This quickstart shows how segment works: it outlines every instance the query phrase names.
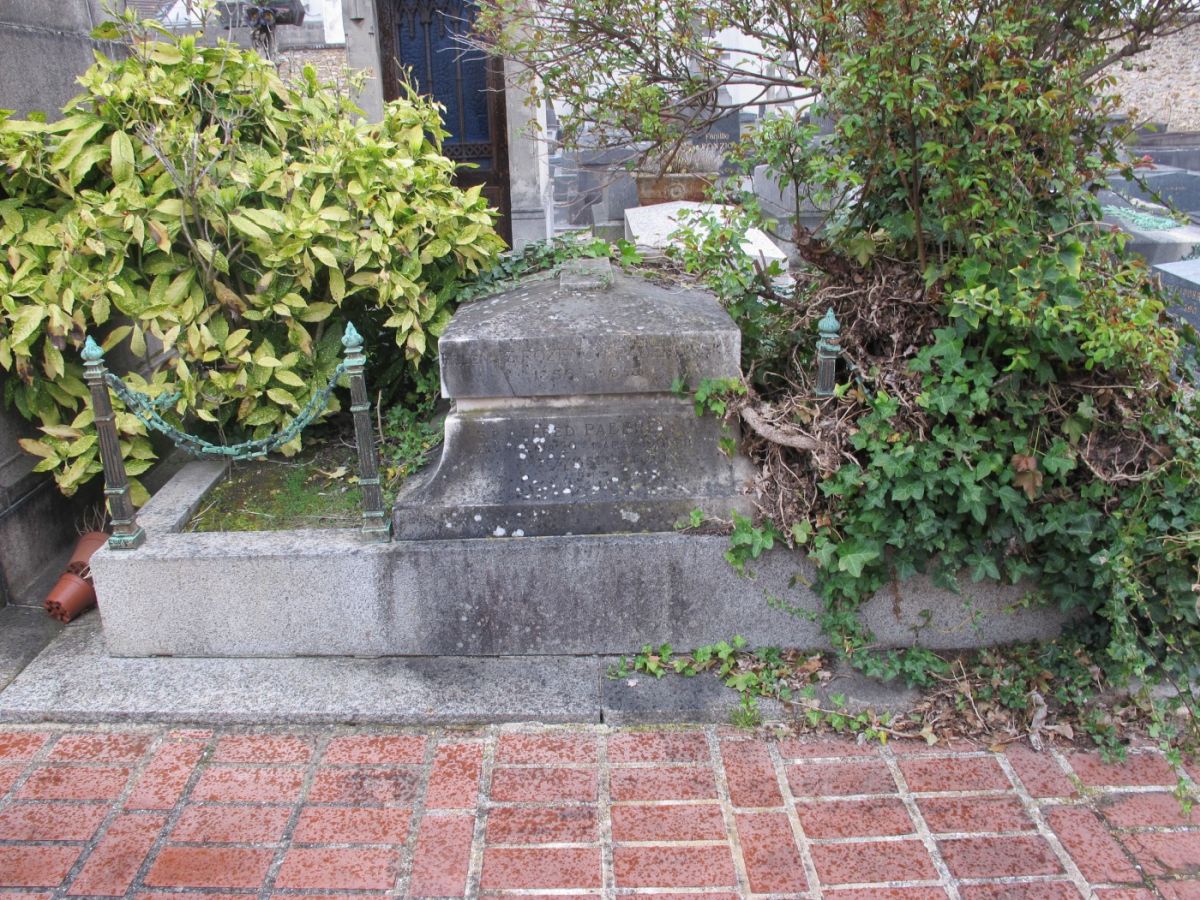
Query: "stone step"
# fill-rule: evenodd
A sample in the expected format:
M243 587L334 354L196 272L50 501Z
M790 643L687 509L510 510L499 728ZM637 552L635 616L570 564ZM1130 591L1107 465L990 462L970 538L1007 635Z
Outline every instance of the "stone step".
M816 570L803 556L777 548L746 564L748 577L739 576L726 560L728 537L674 533L378 542L365 540L354 528L278 532L192 533L181 530L223 471L221 462L194 462L144 507L139 519L148 534L146 543L135 551L98 550L92 561L108 655L197 657L617 655L662 642L689 649L742 634L750 644L824 649L828 644L817 623L824 603L811 587ZM937 588L923 577L886 585L858 611L879 647L920 646L949 649L1052 638L1072 615L1052 608L1020 606L1033 585L971 584L964 574L962 596ZM115 681L68 664L62 709ZM250 695L259 690L254 678L231 663L210 690ZM797 616L780 610L780 603L801 611Z

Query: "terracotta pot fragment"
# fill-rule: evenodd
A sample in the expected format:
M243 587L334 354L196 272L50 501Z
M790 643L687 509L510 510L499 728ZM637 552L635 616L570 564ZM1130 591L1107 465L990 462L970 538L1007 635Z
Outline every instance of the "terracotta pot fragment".
M79 576L89 565L91 556L108 541L109 535L104 532L94 531L83 534L79 539L65 570Z
M90 580L72 572L65 572L47 596L44 605L48 613L58 621L68 623L96 604L96 594Z

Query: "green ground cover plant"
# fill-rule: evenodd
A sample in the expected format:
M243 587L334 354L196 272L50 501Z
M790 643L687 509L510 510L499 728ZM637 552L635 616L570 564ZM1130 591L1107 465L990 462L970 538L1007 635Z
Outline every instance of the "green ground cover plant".
M171 413L182 426L227 444L284 430L338 365L344 324L352 321L367 340L371 392L388 402L411 391L416 376L434 365L436 337L448 323L457 291L466 279L490 267L502 246L480 188L461 190L451 182L456 165L440 153L444 133L438 108L412 93L386 106L381 123L368 124L341 92L320 83L310 67L298 84L286 84L258 54L226 43L206 47L194 35L177 36L152 23L139 24L130 16L103 26L100 38L125 40L129 54L116 60L103 57L81 78L83 91L55 122L0 116L0 365L5 372L3 400L40 427L41 437L22 444L68 495L101 470L78 353L86 333L110 350L125 346L137 360L161 354L164 363L146 378L130 375L131 384L153 395L181 393ZM135 477L152 464L156 452L135 416L119 409L117 420L136 503L146 496ZM299 436L283 448L288 454L300 449Z
M749 432L747 449L760 464L761 518L735 524L731 557L751 571L754 553L779 540L804 549L818 564L816 587L826 601L821 623L843 659L878 676L935 679L945 664L923 650L878 652L856 608L880 588L921 571L954 588L969 580L1029 581L1031 601L1087 612L1070 636L1104 674L1104 683L1172 682L1178 693L1154 706L1158 732L1195 733L1200 656L1200 416L1193 375L1181 361L1197 335L1166 316L1163 294L1144 263L1124 253L1124 238L1103 224L1094 192L1117 170L1132 176L1144 161L1128 158L1105 71L1197 12L1188 2L969 2L965 0L797 0L768 4L735 0L678 0L665 5L587 2L543 15L497 0L483 20L487 35L539 77L546 93L570 101L565 140L581 136L590 117L597 141L645 140L658 154L722 112L719 85L757 84L763 104L815 97L803 113L785 107L764 117L739 148L745 169L762 164L796 201L793 238L805 266L794 289L780 288L776 272L730 252L743 228L762 221L750 196L732 221L694 221L679 262L719 294L743 331L747 396L723 398ZM816 323L831 308L842 325L840 384L832 399L815 396ZM762 39L762 57L730 61L718 38L729 27ZM579 56L604 53L620 42L620 63L594 77ZM804 201L829 212L818 233L801 224Z

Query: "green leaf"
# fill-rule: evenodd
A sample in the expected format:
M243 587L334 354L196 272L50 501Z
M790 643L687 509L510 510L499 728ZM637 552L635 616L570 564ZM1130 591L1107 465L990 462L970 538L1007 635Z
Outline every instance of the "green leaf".
M329 284L330 294L332 298L336 303L341 304L345 296L346 291L345 280L342 273L339 269L333 268L329 270Z
M35 334L47 314L47 309L39 305L26 305L17 310L13 318L13 324L9 336L10 343L15 347L22 345Z
M284 231L287 226L286 220L282 214L273 209L256 208L248 206L241 209L242 217L247 218L263 228L272 231Z
M230 223L234 229L246 237L263 242L269 242L271 239L270 235L257 224L244 215L236 214L232 214L229 218Z
M280 388L271 388L266 391L268 397L275 403L292 408L298 409L299 405L295 398L291 393Z
M75 157L70 169L70 177L72 185L78 185L92 169L96 164L109 157L109 149L104 146L91 145L85 148Z
M293 387L304 389L306 385L305 381L293 371L285 369L280 369L274 372L274 378L281 383Z
M325 247L315 245L309 248L314 257L331 269L339 269L339 264L336 257L332 251Z
M334 304L325 302L309 303L303 312L299 313L297 317L302 321L312 323L324 321L336 308Z
M161 42L150 43L145 52L147 57L154 62L165 65L173 65L182 62L183 57L179 48L173 44Z
M838 551L838 571L845 572L854 578L860 577L865 566L880 556L879 550L869 549L854 549L850 552Z
M113 133L110 143L113 179L118 183L123 183L131 179L135 173L134 162L134 148L128 135L123 131L118 130Z

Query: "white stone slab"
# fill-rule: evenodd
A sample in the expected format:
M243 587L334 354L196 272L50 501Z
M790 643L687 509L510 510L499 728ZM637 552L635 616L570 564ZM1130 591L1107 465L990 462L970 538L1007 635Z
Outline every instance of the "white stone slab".
M1192 282L1200 286L1200 259L1184 259L1176 262L1161 264L1153 267L1182 280Z
M680 215L685 211L715 212L719 215L731 214L734 208L726 205L683 201L665 203L625 209L625 231L626 239L645 249L662 250L673 244L672 234L680 228ZM747 254L765 264L776 261L786 265L787 255L761 229L751 228L746 233L742 248Z

